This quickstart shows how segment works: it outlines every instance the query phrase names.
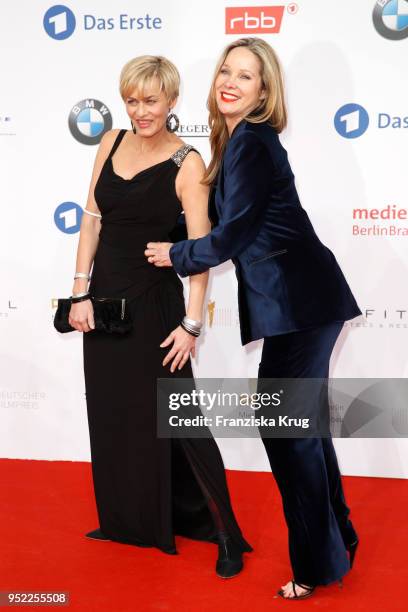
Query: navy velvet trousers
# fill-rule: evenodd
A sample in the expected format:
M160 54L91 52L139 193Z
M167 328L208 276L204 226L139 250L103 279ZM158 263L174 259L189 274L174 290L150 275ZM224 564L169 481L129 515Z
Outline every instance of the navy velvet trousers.
M345 501L336 454L331 438L263 438L263 441L271 467L282 497L284 513L289 533L289 553L295 581L307 585L327 584L341 578L350 568L346 547L358 538L348 517L350 512ZM344 322L335 322L330 324L296 332L265 338L258 378L327 378L331 353Z

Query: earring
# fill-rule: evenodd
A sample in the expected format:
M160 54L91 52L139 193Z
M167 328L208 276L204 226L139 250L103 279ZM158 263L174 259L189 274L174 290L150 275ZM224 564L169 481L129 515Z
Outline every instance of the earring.
M131 119L131 125L133 133L134 134L136 134L136 128L135 128L133 123Z
M173 133L177 131L180 125L179 119L177 115L174 113L170 113L167 118L166 121L166 128L169 132Z

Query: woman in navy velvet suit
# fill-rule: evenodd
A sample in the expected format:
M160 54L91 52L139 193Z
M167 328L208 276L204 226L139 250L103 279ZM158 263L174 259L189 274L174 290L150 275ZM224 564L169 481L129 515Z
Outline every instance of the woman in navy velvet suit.
M217 66L208 101L210 116L212 158L206 174L206 181L213 186L212 216L216 223L211 233L202 238L172 243L148 243L146 253L149 261L158 266L173 265L180 276L198 274L231 258L236 267L242 344L265 338L258 378L324 378L328 377L330 356L344 322L362 314L333 254L318 238L306 213L300 204L287 154L277 137L287 123L282 77L278 59L269 45L261 39L245 38L234 42L226 48ZM289 533L289 550L294 578L278 591L283 598L304 598L311 594L317 585L325 585L342 578L352 564L358 541L345 500L336 455L331 438L262 438L281 496Z

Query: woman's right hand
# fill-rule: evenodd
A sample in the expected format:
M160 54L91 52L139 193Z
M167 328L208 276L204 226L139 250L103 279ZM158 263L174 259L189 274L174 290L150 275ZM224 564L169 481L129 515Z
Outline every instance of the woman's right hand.
M92 303L93 302L89 299L83 301L71 304L71 307L68 319L70 325L80 332L86 332L90 331L95 328L94 317L94 312Z

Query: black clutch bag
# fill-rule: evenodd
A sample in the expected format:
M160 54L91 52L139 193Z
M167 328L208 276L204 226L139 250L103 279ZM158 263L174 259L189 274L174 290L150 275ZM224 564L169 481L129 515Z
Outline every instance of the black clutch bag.
M125 334L132 329L132 321L129 311L126 307L126 298L98 298L90 296L93 305L95 326L95 330L103 331L109 333ZM58 304L54 319L54 328L61 333L65 333L76 330L69 323L68 318L72 302L70 298L58 299Z

